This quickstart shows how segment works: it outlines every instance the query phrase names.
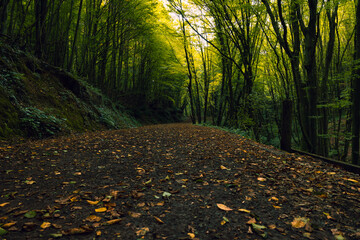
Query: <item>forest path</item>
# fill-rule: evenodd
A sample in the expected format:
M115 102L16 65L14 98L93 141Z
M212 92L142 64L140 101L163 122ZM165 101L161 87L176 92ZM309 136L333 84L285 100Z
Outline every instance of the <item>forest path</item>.
M308 157L285 153L217 129L186 124L166 124L123 130L97 132L0 147L0 238L9 239L49 239L53 238L70 239L260 239L266 236L270 239L344 239L360 239L360 176Z

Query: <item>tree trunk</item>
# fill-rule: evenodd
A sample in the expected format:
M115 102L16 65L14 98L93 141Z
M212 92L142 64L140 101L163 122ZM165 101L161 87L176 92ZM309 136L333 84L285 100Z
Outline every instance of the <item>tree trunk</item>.
M291 143L292 131L292 110L293 106L292 101L289 99L285 99L282 103L281 125L280 130L280 136L281 140L280 141L280 145L281 149L290 152L292 151Z
M74 34L74 38L72 43L71 52L70 58L68 62L67 69L69 71L71 70L73 63L74 56L76 43L78 34L79 26L81 17L82 7L83 0L80 0L79 10L78 13L76 26Z
M45 23L47 12L47 0L36 0L35 3L35 17L36 31L35 35L36 39L35 46L35 55L39 58L43 58L44 52L44 48L46 44L46 38Z
M333 56L334 51L335 39L335 34L336 22L335 22L338 10L338 5L336 5L333 12L330 11L330 9L326 9L326 13L329 24L329 40L327 45L325 61L325 66L321 86L321 100L323 104L327 103L329 99L328 92L328 80L330 68ZM322 107L322 118L320 124L319 133L323 136L319 140L319 154L323 155L323 156L327 157L329 153L329 140L328 133L329 115L327 107Z
M359 145L360 123L360 1L356 0L356 16L355 39L355 46L354 61L353 84L352 98L353 102L352 109L352 136L353 134L352 143L352 163L358 165L359 165Z
M8 5L10 1L11 0L1 0L0 5L0 34L6 34L7 20L7 15Z

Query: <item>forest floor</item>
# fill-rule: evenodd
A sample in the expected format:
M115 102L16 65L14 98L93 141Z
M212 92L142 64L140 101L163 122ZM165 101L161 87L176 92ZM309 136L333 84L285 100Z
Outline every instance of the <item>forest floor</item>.
M12 145L1 145L0 153L0 239L199 239L360 239L360 176L312 158L283 152L217 129L186 124L166 124L123 130L89 133Z

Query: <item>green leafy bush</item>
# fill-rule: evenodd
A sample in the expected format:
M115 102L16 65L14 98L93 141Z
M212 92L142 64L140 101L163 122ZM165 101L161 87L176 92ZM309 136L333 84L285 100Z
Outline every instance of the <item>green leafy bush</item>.
M64 120L59 119L38 109L34 107L27 107L21 109L21 113L20 124L22 129L27 136L28 137L39 138L43 138L52 136L62 131L62 127Z

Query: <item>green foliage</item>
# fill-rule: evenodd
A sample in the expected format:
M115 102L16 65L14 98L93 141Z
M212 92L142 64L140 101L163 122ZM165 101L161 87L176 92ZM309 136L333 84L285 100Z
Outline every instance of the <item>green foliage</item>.
M64 121L63 119L59 119L51 115L46 113L41 110L34 107L26 107L21 109L20 121L21 129L25 132L27 137L41 138L48 137L52 136L62 131Z
M119 112L112 107L113 108L105 107L107 106L103 106L98 108L97 108L100 114L100 118L99 119L100 123L105 125L107 128L114 129L124 128L131 127L136 127L141 125L133 118L129 115L123 112Z
M6 93L5 92L1 86L0 87L0 138L6 138L12 135L19 134L17 127L19 124L18 111L14 106L9 100Z

